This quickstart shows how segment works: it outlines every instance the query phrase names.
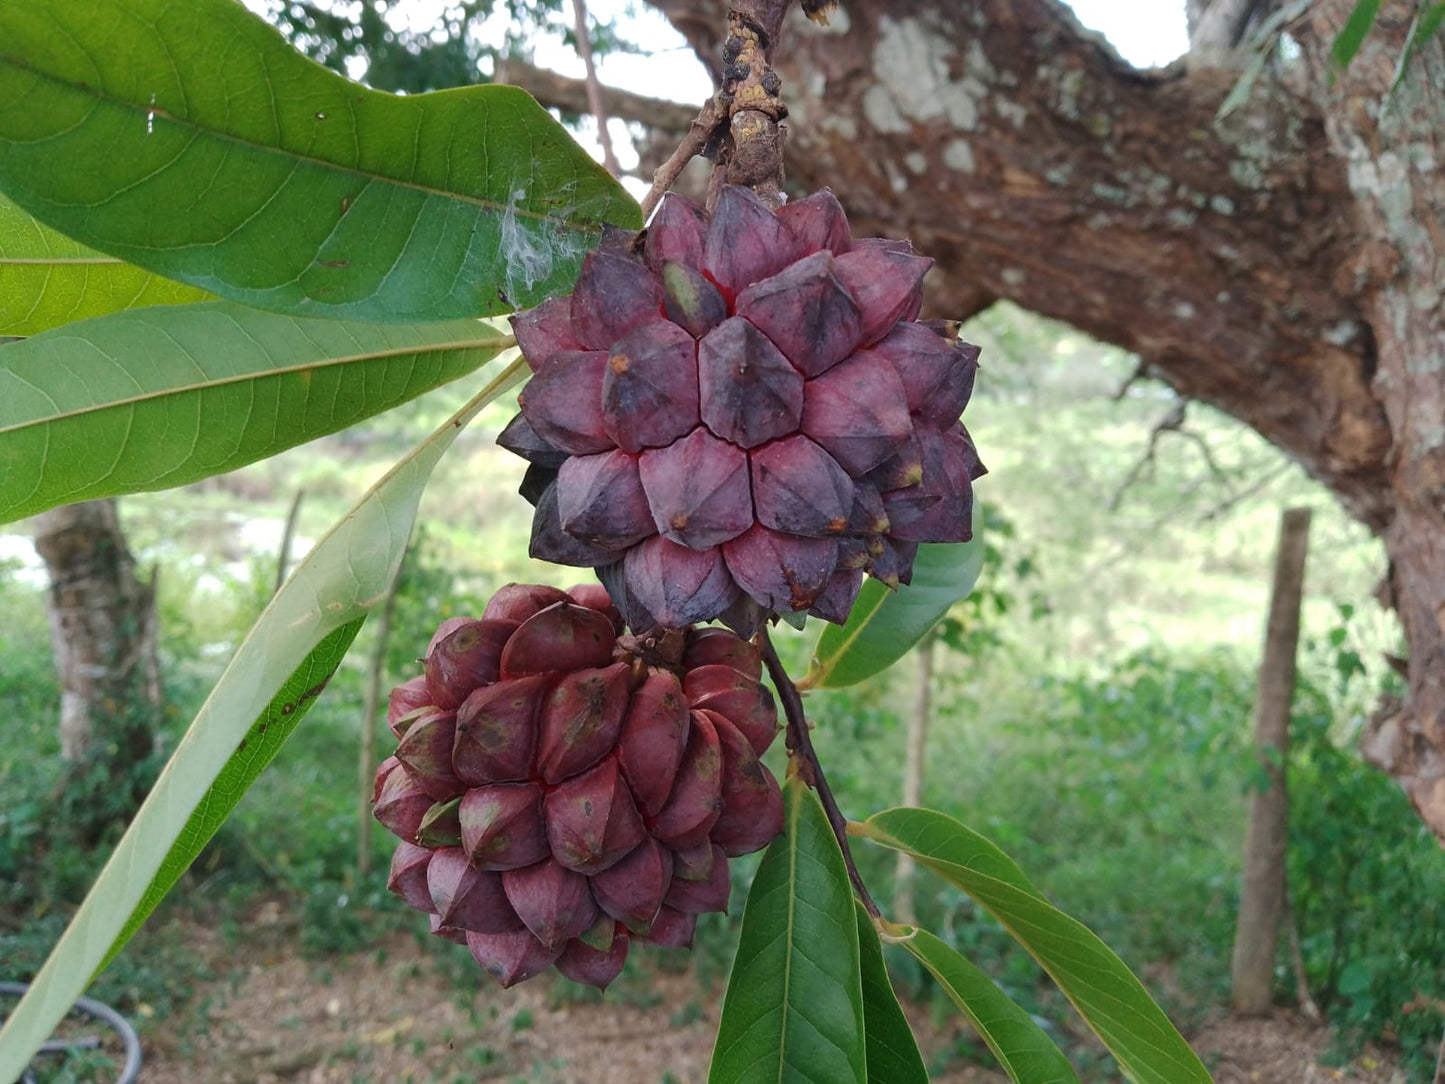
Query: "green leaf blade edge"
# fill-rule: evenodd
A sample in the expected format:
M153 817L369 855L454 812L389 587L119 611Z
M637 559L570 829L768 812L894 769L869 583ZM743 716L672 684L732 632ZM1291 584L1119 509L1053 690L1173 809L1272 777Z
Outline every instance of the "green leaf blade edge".
M193 811L141 899L96 972L109 965L195 860L310 710L339 667L365 620L361 617L327 634L299 665L257 719Z
M742 930L725 997L709 1074L709 1084L753 1084L762 1080L802 1084L866 1084L867 1076L859 950L851 887L839 847L816 795L794 777L784 786L785 833L769 847L755 877L744 912Z
M865 681L893 664L930 632L952 605L969 595L982 569L985 548L979 535L962 544L920 544L916 557L912 583L892 591L877 580L866 580L844 626L826 624L815 648L809 672L799 686L807 688L839 688Z
M15 1079L80 994L126 926L199 803L231 759L240 741L302 660L330 633L361 618L383 599L404 553L425 483L454 438L482 407L522 378L524 366L519 358L500 372L488 386L387 473L313 548L276 595L243 641L29 989L0 1029L0 1080Z
M474 371L513 343L512 337L476 320L389 326L271 314L221 301L120 312L59 328L0 348L0 523L65 503L184 484L236 468L348 426Z
M915 1039L888 975L879 935L871 918L861 902L854 900L860 950L868 1084L928 1084L928 1073Z
M569 291L584 253L598 242L603 224L635 229L642 224L637 204L528 93L496 84L401 97L357 85L295 52L276 30L232 0L29 0L0 8L0 188L29 213L88 247L243 304L299 315L391 322L430 321L505 313Z
M934 935L917 928L899 941L941 984L950 998L971 1023L1015 1084L1078 1084L1078 1078L1068 1060L1038 1024L982 971Z
M1037 960L1115 1057L1127 1079L1142 1084L1210 1084L1211 1078L1200 1060L1134 974L1094 933L1047 901L1025 881L1022 885L1005 869L996 877L971 866L948 860L951 848L940 847L936 838L931 843L923 828L937 832L941 822L950 822L962 848L971 848L982 837L945 815L931 811L893 810L850 828L850 832L912 855L924 866L977 901Z

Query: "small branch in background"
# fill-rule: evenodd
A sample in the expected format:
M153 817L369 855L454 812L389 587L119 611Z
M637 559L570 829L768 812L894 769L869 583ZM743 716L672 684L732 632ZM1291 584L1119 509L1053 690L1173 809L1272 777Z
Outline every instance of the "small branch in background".
M1320 1023L1323 1019L1322 1012L1312 996L1306 974L1298 923L1292 904L1292 898L1286 883L1284 895L1282 920L1286 923L1291 958L1300 1010L1303 1016L1312 1023Z
M865 886L853 860L846 832L847 820L841 812L828 784L812 743L800 693L782 665L765 627L757 636L764 662L781 699L787 724L785 739L787 747L804 783L816 791L841 849L850 880L861 902L872 917L880 919L881 913Z
M289 569L290 555L300 508L305 491L299 488L294 497L284 526L277 559L277 569L273 593L279 591L285 580Z
M907 808L919 807L922 803L927 738L930 719L936 634L930 633L918 644L918 682L912 714L908 722L902 795L902 805ZM897 860L893 901L893 920L906 925L916 925L914 886L916 866L912 856L900 851Z
M385 677L386 653L406 556L406 551L388 590L378 622L376 642L371 661L362 717L362 726L358 762L357 857L358 874L364 878L370 873L371 864L373 820L371 802L376 766L376 719L381 707L381 692Z
M1123 400L1134 385L1140 381L1149 378L1150 374L1148 364L1141 358L1131 374L1119 387L1111 397L1113 402L1119 402Z
M655 172L652 187L640 204L644 219L648 218L664 194L670 189L692 158L703 152L704 148L712 141L725 116L717 97L709 100L691 123L680 145Z
M1173 433L1197 445L1211 473L1216 479L1224 479L1224 473L1219 466L1207 442L1201 435L1184 427L1187 407L1191 400L1185 396L1172 405L1168 413L1151 429L1145 454L1135 465L1121 484L1109 504L1109 511L1117 512L1129 489L1138 482L1146 469L1154 466L1159 444L1164 433ZM1116 399L1124 392L1122 388Z
M515 86L527 91L543 105L581 114L590 111L587 81L572 78L514 59L498 61L495 77L497 82ZM697 109L683 103L650 97L603 85L609 116L641 124L651 131L679 136L687 132L696 117Z
M1255 481L1224 500L1200 517L1201 524L1219 518L1243 501L1257 494L1290 469L1292 462L1284 461L1257 477Z
M577 45L577 49L585 67L587 96L590 110L598 124L598 138L602 149L604 166L614 177L621 176L621 170L615 155L608 127L608 116L602 88L597 78L588 29L585 0L573 0Z

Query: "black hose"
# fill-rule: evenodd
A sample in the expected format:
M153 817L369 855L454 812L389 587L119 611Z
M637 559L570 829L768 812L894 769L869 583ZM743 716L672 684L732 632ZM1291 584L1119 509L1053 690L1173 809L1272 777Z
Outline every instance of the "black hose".
M140 1044L136 1032L126 1019L110 1006L94 999L82 996L77 999L71 1011L81 1013L101 1021L121 1038L125 1052L125 1062L116 1084L136 1084L142 1061ZM0 982L0 995L23 996L28 989L28 983Z

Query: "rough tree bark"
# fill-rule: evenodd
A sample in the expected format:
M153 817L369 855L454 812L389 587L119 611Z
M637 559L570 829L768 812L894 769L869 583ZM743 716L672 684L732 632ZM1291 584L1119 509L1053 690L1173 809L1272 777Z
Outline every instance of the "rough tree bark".
M153 584L139 580L118 520L113 498L60 507L36 516L34 543L51 579L47 607L53 648L62 691L59 724L61 755L79 773L103 764L114 766L111 775L131 780L137 802L145 787L124 771L152 754L162 700L156 651L157 627ZM116 794L115 812L126 815L128 800Z
M936 315L968 316L1002 297L1138 353L1149 373L1236 416L1291 455L1382 538L1390 561L1388 586L1410 648L1408 699L1375 719L1364 749L1405 787L1422 818L1445 840L1445 310L1440 287L1445 268L1445 34L1418 53L1389 106L1383 103L1415 8L1414 0L1385 0L1374 30L1348 72L1333 73L1328 48L1355 0L1317 0L1291 29L1299 57L1257 84L1246 105L1219 124L1214 116L1237 76L1226 42L1237 39L1242 9L1257 20L1273 5L1213 0L1231 9L1210 20L1209 4L1192 3L1195 29L1224 25L1204 54L1157 72L1134 70L1056 0L849 0L824 30L794 14L777 61L792 119L787 147L791 186L801 191L828 184L842 198L859 233L905 235L938 261L928 302ZM715 68L722 0L652 0Z
M1311 513L1307 507L1288 510L1282 515L1255 709L1255 753L1267 784L1252 792L1244 851L1242 886L1232 959L1231 992L1234 1011L1243 1014L1265 1014L1272 1009L1278 934L1287 899L1286 864L1288 805L1285 765L1289 746L1289 724L1296 679L1300 616Z

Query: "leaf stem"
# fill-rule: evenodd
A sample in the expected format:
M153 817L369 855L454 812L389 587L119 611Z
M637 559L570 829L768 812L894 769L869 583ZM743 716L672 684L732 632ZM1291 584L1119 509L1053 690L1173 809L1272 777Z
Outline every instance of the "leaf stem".
M757 637L763 660L781 699L787 724L785 742L792 757L795 770L804 783L816 791L840 847L850 880L861 902L871 917L881 919L881 913L866 887L853 859L847 836L847 818L841 813L812 744L801 695L786 671L771 641L767 629L762 628Z

